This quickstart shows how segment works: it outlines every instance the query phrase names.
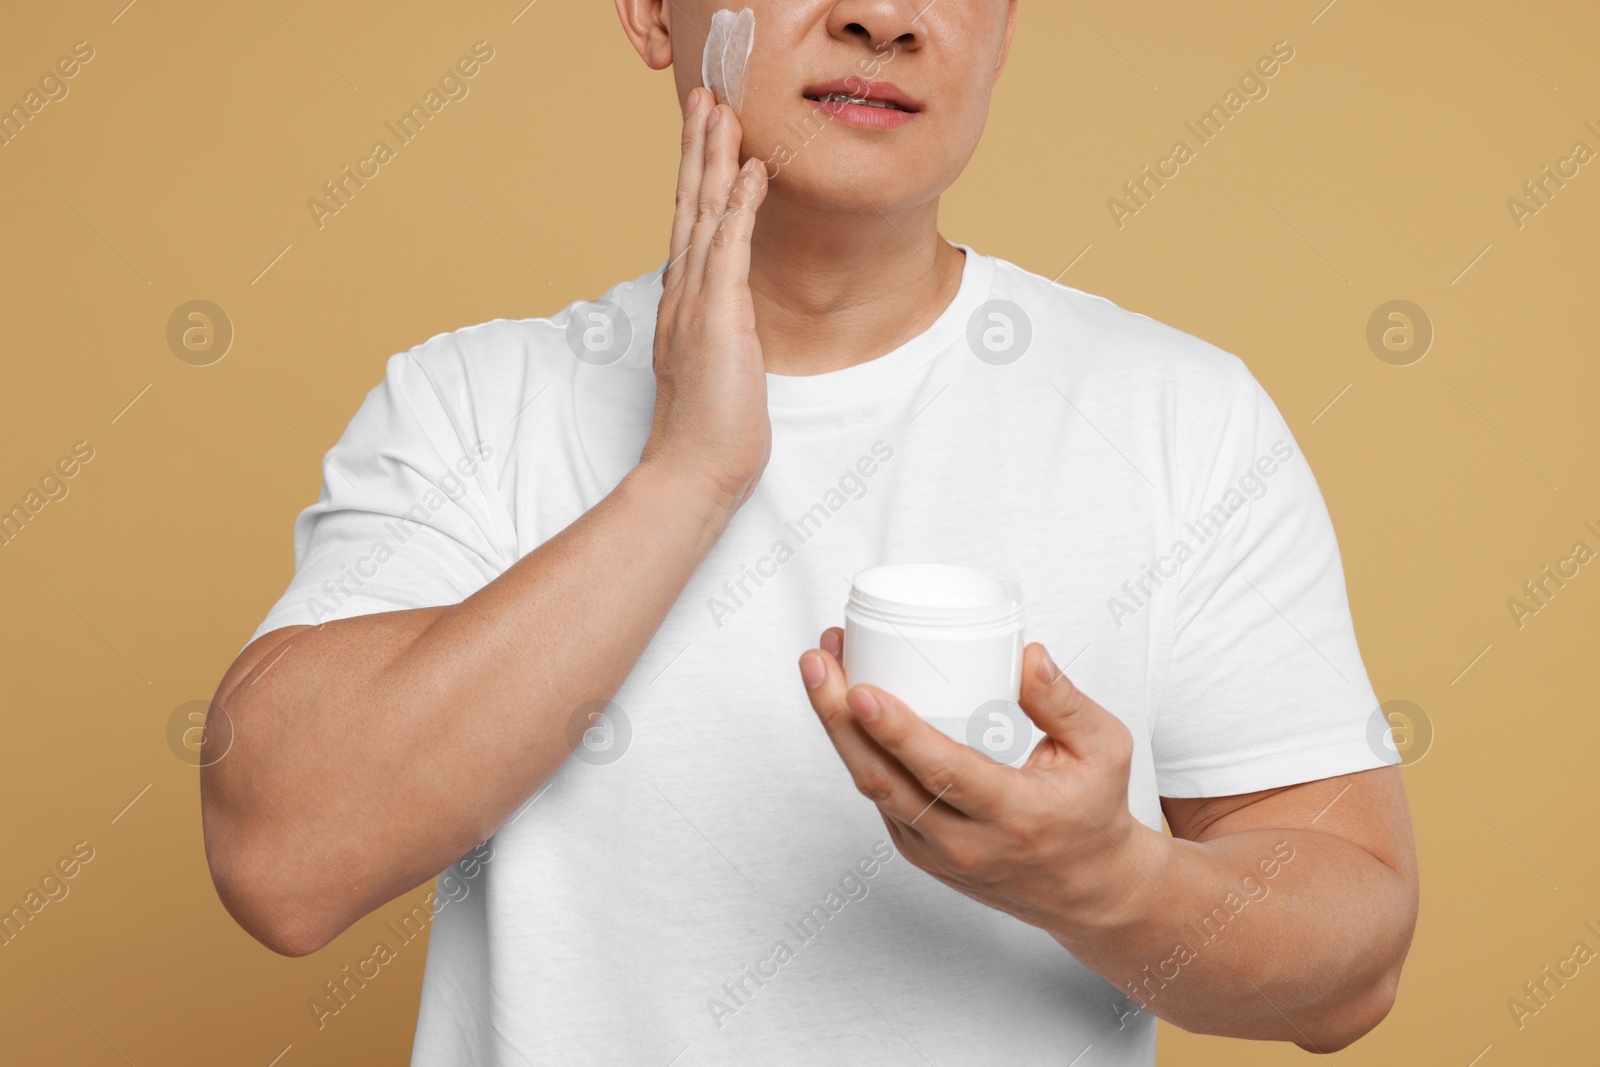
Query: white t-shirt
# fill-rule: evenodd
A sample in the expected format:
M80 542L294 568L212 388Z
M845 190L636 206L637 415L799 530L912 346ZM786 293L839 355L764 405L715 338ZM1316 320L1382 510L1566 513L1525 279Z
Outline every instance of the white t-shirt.
M1231 795L1394 764L1399 757L1368 738L1377 703L1355 642L1335 535L1313 475L1278 410L1238 358L1158 322L960 246L967 253L958 295L928 331L883 357L825 375L767 377L774 448L758 489L699 568L620 691L558 773L478 850L437 881L414 1065L817 1065L1154 1064L1155 1021L1040 930L957 894L896 855L874 806L859 795L807 701L796 658L841 618L852 575L886 561L972 565L1017 579L1026 595L1027 639L1043 641L1080 687L1127 724L1136 740L1128 802L1143 824L1162 827L1159 798ZM461 601L596 505L637 462L653 413L652 336L661 283L655 271L549 319L495 320L442 335L393 358L325 463L322 496L295 523L296 575L258 630Z

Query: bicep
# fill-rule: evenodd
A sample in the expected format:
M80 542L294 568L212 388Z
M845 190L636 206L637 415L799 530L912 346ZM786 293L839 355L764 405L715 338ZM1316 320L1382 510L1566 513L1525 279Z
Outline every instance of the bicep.
M1225 835L1261 830L1301 830L1327 834L1359 847L1409 881L1416 881L1416 862L1409 808L1399 767L1389 766L1252 793L1210 798L1161 798L1162 808L1174 837L1202 844Z

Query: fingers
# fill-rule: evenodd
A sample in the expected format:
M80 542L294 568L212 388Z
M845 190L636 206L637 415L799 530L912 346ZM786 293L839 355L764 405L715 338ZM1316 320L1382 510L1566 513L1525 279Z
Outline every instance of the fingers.
M934 728L897 698L876 687L864 685L849 690L849 703L867 735L910 773L927 796L935 797L964 815L983 821L998 820L1018 782L1015 770L994 762Z
M906 824L917 820L917 829L928 830L933 822L954 817L948 809L928 808L934 799L901 764L888 756L861 729L846 699L847 684L838 661L830 652L810 650L801 657L801 672L813 707L861 793L880 807L885 813Z
M696 292L703 284L724 287L748 282L751 237L757 210L765 197L768 183L765 167L754 157L742 170L737 164L743 132L731 109L717 104L709 92L700 88L691 90L684 126L668 264L663 281L664 293L685 286Z
M741 128L731 109L724 105L717 105L711 113L715 122L708 116L705 136L704 159L688 250L684 257L685 272L682 280L690 292L698 291L703 283L712 240L727 211L735 180L739 171L738 157L741 138Z
M1072 755L1081 759L1110 758L1128 759L1131 755L1131 734L1122 722L1081 691L1053 662L1041 644L1035 643L1025 648L1020 704L1035 724L1050 737L1063 745Z
M758 210L767 192L767 171L759 159L752 157L738 174L721 223L713 233L705 269L705 283L715 292L725 292L731 286L748 284L751 250L751 239Z
M665 289L670 290L681 282L684 273L683 260L690 243L690 236L697 216L705 159L706 127L712 96L708 90L696 88L690 92L682 137L682 151L675 195L675 210L670 242L668 266L663 283Z

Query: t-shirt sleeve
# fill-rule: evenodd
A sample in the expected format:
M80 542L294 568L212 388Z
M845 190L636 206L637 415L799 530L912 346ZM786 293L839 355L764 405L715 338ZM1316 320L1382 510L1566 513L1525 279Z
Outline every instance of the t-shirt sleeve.
M252 636L251 641L275 629L376 613L458 603L506 570L509 521L495 491L494 448L461 413L448 409L424 368L411 353L400 353L389 358L384 380L369 393L337 443L326 453L320 498L297 516L293 534L295 572L287 589Z
M1207 458L1179 491L1178 542L1193 553L1181 563L1169 668L1152 736L1159 793L1169 797L1227 796L1309 781L1399 763L1394 750L1369 733L1378 705L1355 638L1339 550L1327 508L1312 472L1277 407L1240 361L1232 360L1232 396L1219 405L1227 414L1195 446Z

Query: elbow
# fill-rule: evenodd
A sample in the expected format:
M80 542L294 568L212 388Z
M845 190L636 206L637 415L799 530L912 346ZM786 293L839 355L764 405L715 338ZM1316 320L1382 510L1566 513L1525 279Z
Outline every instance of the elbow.
M254 913L248 922L230 907L230 912L245 930L258 942L275 953L290 958L304 957L322 949L334 939L324 924L288 921Z
M1397 997L1400 969L1398 965L1385 974L1359 997L1325 1014L1316 1030L1295 1044L1304 1050L1321 1056L1341 1051L1375 1029L1389 1014Z
M279 955L294 958L310 955L329 944L337 934L330 923L297 907L269 877L254 877L241 873L234 857L225 857L221 860L210 858L213 885L224 908L240 927L259 943Z
M1318 1054L1328 1054L1342 1050L1377 1028L1388 1016L1396 1002L1402 971L1414 935L1418 914L1418 897L1416 877L1413 868L1408 891L1403 898L1387 937L1380 941L1382 954L1369 965L1372 978L1351 990L1349 995L1330 1005L1318 1021L1317 1028L1299 1036L1309 1040L1298 1040L1294 1043L1306 1051Z
M340 931L327 916L320 916L291 890L284 866L276 860L271 845L265 845L243 828L241 817L223 815L214 804L201 804L206 857L213 884L221 905L242 929L263 946L280 955L297 958L311 954L330 943Z
M241 926L258 942L275 953L290 958L297 958L309 955L323 948L332 940L314 930L281 923L247 924L235 914Z
M273 935L269 938L257 937L258 941L277 954L290 958L297 958L309 955L323 947L328 943L326 939L315 937L298 937L292 931Z

